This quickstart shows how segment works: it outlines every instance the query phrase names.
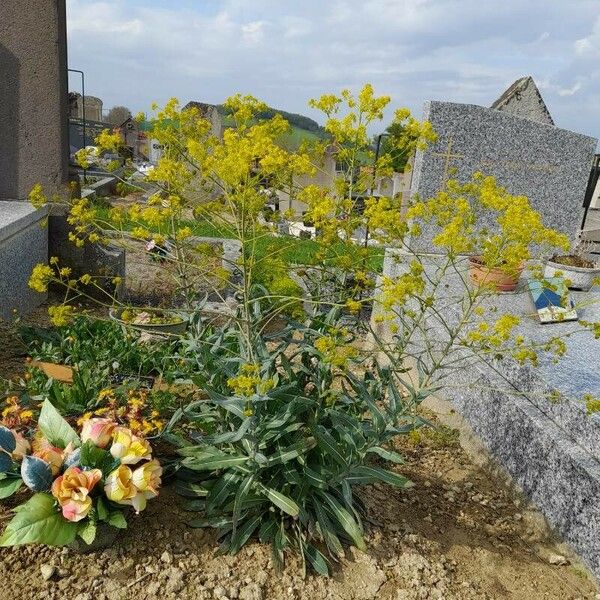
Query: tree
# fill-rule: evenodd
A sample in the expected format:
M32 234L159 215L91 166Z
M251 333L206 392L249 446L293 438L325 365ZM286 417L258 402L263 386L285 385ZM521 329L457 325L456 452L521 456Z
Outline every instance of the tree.
M419 123L410 116L406 116L403 121L396 120L387 127L381 142L380 156L386 156L390 158L392 168L394 172L403 173L408 162L415 149L415 141L424 135ZM435 136L430 128L428 128L429 141L435 141Z
M113 106L109 111L106 118L106 122L115 125L120 125L130 117L131 113L130 109L125 106Z

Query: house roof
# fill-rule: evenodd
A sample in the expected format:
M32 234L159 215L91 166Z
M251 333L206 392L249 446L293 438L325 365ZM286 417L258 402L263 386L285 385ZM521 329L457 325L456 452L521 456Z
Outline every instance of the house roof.
M538 88L531 76L526 76L518 79L506 89L503 93L491 106L492 109L511 112L520 116L545 123L550 125L554 125L554 121ZM538 107L529 105L522 110L516 108L525 93L529 93L537 102ZM532 108L537 113L533 115Z

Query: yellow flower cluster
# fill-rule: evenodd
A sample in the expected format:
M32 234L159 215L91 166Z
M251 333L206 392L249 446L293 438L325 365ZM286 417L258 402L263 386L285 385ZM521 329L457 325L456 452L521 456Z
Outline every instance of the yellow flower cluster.
M79 199L72 203L67 220L74 230L69 232L69 240L74 243L77 247L82 247L87 239L92 243L100 241L100 236L95 230L98 217L98 212L96 208L92 206L87 199Z
M32 205L36 208L40 208L47 203L47 199L43 192L43 187L39 184L34 185L34 186L29 194L29 200Z
M66 326L70 324L74 317L74 307L69 305L59 305L57 306L52 306L48 308L48 313L50 317L52 324L58 327L62 326Z
M161 432L165 424L157 410L151 408L149 404L149 390L142 388L128 390L125 398L113 388L105 388L99 392L98 399L99 408L84 414L77 422L80 426L90 419L95 418L108 419L128 427L134 434L144 436L155 435Z
M272 378L266 379L262 379L260 375L260 370L257 364L243 364L240 368L239 375L228 379L227 384L234 394L243 397L249 397L255 394L265 394L274 387L275 382Z
M19 429L28 427L32 422L34 414L32 410L22 407L17 396L9 396L5 401L5 405L2 411L2 425L10 429Z
M544 226L540 215L531 206L527 198L523 196L514 196L498 185L493 177L487 177L480 173L475 173L471 181L465 184L452 180L448 182L445 189L429 200L423 201L418 200L407 210L407 219L433 221L439 229L432 242L452 255L475 253L481 256L484 264L489 267L497 267L509 273L515 272L531 255L531 248L533 244L562 249L568 248L569 242L566 236ZM492 231L479 217L490 214L495 216L497 231Z
M333 335L323 336L314 341L314 346L322 356L323 360L328 363L337 368L344 369L348 366L348 362L353 359L357 358L358 354L358 350L344 342L343 335Z
M392 311L395 307L402 306L410 297L420 297L423 293L425 289L425 280L423 274L424 269L421 263L417 260L413 260L410 265L409 272L401 275L394 279L387 276L383 278L381 300L382 307L387 311Z
M43 264L36 264L34 267L28 283L29 287L38 292L43 293L47 292L49 283L54 279L55 275L54 270L49 265Z

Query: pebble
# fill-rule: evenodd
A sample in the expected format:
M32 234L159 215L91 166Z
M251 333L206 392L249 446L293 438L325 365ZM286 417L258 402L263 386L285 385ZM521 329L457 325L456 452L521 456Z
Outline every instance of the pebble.
M54 576L56 572L56 568L54 565L46 564L42 564L40 567L41 574L44 581L48 581Z
M552 553L548 555L547 559L550 565L557 565L561 566L570 564L567 558L561 555Z
M173 560L173 556L167 551L164 551L159 559L163 562L167 564L172 564Z

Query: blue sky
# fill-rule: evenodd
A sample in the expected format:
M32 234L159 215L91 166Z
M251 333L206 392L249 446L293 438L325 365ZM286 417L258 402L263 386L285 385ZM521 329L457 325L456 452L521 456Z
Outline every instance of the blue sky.
M163 102L174 95L185 103L190 99L216 103L236 92L251 93L276 107L316 117L306 104L309 98L348 87L355 90L370 81L378 93L392 95L390 110L406 105L420 117L423 101L431 99L490 105L512 81L524 75L533 75L558 126L600 137L600 0L245 0L67 0L70 67L85 70L88 93L102 97L106 107L125 103L132 111L147 110L153 101Z

